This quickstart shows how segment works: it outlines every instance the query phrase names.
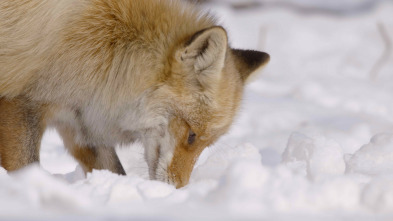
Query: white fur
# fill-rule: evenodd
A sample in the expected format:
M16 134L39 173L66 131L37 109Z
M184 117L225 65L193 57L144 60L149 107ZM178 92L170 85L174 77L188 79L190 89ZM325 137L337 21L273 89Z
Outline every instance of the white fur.
M134 102L127 105L118 111L127 110L123 113L119 114L121 117L115 121L114 119L108 118L107 113L98 107L90 106L83 107L83 111L78 117L73 109L63 106L59 109L50 123L52 127L61 127L66 126L73 129L76 135L75 140L78 144L84 145L97 145L100 152L110 151L104 148L112 148L121 143L129 143L137 140L141 141L145 148L145 158L148 164L151 178L167 182L171 182L167 173L167 168L171 162L173 157L175 139L170 133L168 129L168 115L167 110L157 104L148 104L148 93L146 93ZM104 162L110 159L100 159ZM87 127L89 131L84 131ZM117 122L117 124L110 123Z

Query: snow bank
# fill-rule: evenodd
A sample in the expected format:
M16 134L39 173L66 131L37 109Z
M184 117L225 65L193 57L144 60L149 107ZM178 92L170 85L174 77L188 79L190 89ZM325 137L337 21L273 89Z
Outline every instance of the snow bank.
M254 219L274 217L278 214L289 215L301 219L304 214L334 214L346 217L369 217L373 216L388 217L393 214L393 176L386 175L391 173L391 163L386 159L384 167L379 163L379 170L373 170L379 177L375 179L366 175L357 175L353 172L363 172L355 169L355 162L369 164L374 155L378 160L385 152L386 146L390 142L392 137L374 137L372 143L374 150L366 151L369 159L360 157L367 145L354 154L347 166L352 167L352 172L345 173L344 155L337 143L322 137L311 138L301 134L294 134L289 138L287 148L282 156L283 162L277 166L271 167L262 164L263 157L257 148L249 144L232 148L224 148L214 147L204 152L194 171L189 185L181 189L177 189L165 183L148 180L136 175L120 176L107 171L94 171L85 177L81 175L78 168L73 172L78 180L68 180L65 175L53 175L45 171L38 165L34 165L12 174L7 174L4 169L0 169L0 213L3 218L22 218L27 216L52 219L61 215L71 216L82 220L85 213L96 217L145 217L153 219L184 219L199 220L209 214L208 219Z

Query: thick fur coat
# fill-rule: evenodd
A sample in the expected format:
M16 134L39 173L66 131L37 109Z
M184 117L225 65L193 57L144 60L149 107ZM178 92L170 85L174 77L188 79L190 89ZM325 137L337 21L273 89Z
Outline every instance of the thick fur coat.
M120 174L125 174L114 150L115 145L129 143L139 139L143 144L151 178L171 183L179 187L187 184L194 164L202 150L210 145L226 132L231 124L239 106L245 81L255 70L267 63L269 56L263 52L230 49L225 29L217 25L214 17L199 10L194 6L179 1L161 0L5 0L0 2L0 157L2 166L9 170L15 170L39 160L39 148L42 134L46 127L55 127L63 138L64 144L87 172L93 169L107 169Z

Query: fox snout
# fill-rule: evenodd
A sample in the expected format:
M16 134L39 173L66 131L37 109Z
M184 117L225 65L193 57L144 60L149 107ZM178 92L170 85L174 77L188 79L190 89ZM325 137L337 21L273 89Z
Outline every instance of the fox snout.
M142 138L145 149L145 156L149 169L149 175L151 179L165 182L174 185L177 189L184 186L188 183L194 165L200 154L207 145L200 137L197 133L193 131L185 120L174 116L169 122L168 126L164 131L166 132L159 132L152 129L148 134L144 133L144 137Z

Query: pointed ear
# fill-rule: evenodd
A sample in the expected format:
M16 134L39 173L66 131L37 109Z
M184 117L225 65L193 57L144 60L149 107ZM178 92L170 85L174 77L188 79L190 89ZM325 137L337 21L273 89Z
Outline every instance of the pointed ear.
M250 75L259 68L265 65L269 62L270 58L269 54L263 52L250 50L246 50L232 49L232 53L234 56L235 64L241 75L243 82L245 82Z
M225 30L221 27L214 27L202 30L196 33L186 42L184 47L180 49L179 54L181 60L187 67L191 67L194 72L199 75L203 75L209 78L219 78L221 74L224 64L227 48L227 35Z

